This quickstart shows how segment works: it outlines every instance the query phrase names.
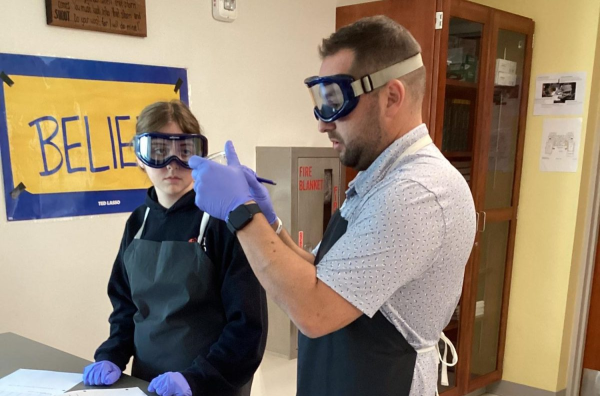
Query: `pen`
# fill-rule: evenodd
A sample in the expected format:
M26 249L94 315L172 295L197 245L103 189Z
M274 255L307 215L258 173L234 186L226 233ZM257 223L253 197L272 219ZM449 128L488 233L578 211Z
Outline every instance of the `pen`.
M276 183L274 181L256 176L256 178L259 182L268 184L272 185L276 185Z

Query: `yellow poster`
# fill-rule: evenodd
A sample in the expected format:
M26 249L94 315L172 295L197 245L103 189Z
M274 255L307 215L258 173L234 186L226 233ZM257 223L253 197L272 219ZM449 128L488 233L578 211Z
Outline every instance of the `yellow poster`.
M145 191L151 184L137 164L132 144L137 116L145 106L154 102L180 99L187 102L186 69L1 54L0 67L3 71L1 105L4 116L0 121L0 137L7 212L8 220L19 220L132 211L143 202Z

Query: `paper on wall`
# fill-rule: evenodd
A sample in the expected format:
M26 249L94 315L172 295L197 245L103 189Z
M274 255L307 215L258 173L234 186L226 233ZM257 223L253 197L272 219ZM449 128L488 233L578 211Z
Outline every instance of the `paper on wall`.
M536 78L536 85L534 111L534 115L574 115L579 116L583 115L583 109L585 93L586 79L586 72L575 72L573 73L553 74L541 75Z
M541 147L540 166L540 170L546 172L577 172L578 160L581 138L582 118L572 118L570 119L545 119L543 125L543 134Z

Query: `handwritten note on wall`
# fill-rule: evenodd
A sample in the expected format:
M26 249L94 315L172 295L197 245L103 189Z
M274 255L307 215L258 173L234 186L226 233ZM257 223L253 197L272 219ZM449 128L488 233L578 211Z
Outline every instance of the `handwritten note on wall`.
M47 24L55 26L97 31L135 36L146 37L147 33L145 0L46 0Z

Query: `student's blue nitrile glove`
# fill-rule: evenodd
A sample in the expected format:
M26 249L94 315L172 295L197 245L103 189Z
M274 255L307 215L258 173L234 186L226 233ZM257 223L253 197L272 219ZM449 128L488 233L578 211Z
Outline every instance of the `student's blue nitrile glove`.
M229 213L240 205L253 200L243 169L239 166L227 165L229 166L222 165L210 160L196 156L192 156L188 163L192 170L192 176L194 180L194 189L196 194L195 203L202 211L206 212L211 216L223 220L227 220Z
M188 383L182 374L178 372L166 372L153 379L148 386L148 392L155 392L159 395L164 396L192 396L192 392Z
M234 147L232 141L227 141L225 145L225 150L228 166L242 166L246 180L249 186L251 195L253 199L259 206L262 212L268 220L269 224L273 224L277 219L267 188L259 182L256 177L256 173L248 167L241 165Z
M113 385L120 377L122 372L120 368L110 361L105 360L93 363L85 367L83 375L83 379L84 385Z

